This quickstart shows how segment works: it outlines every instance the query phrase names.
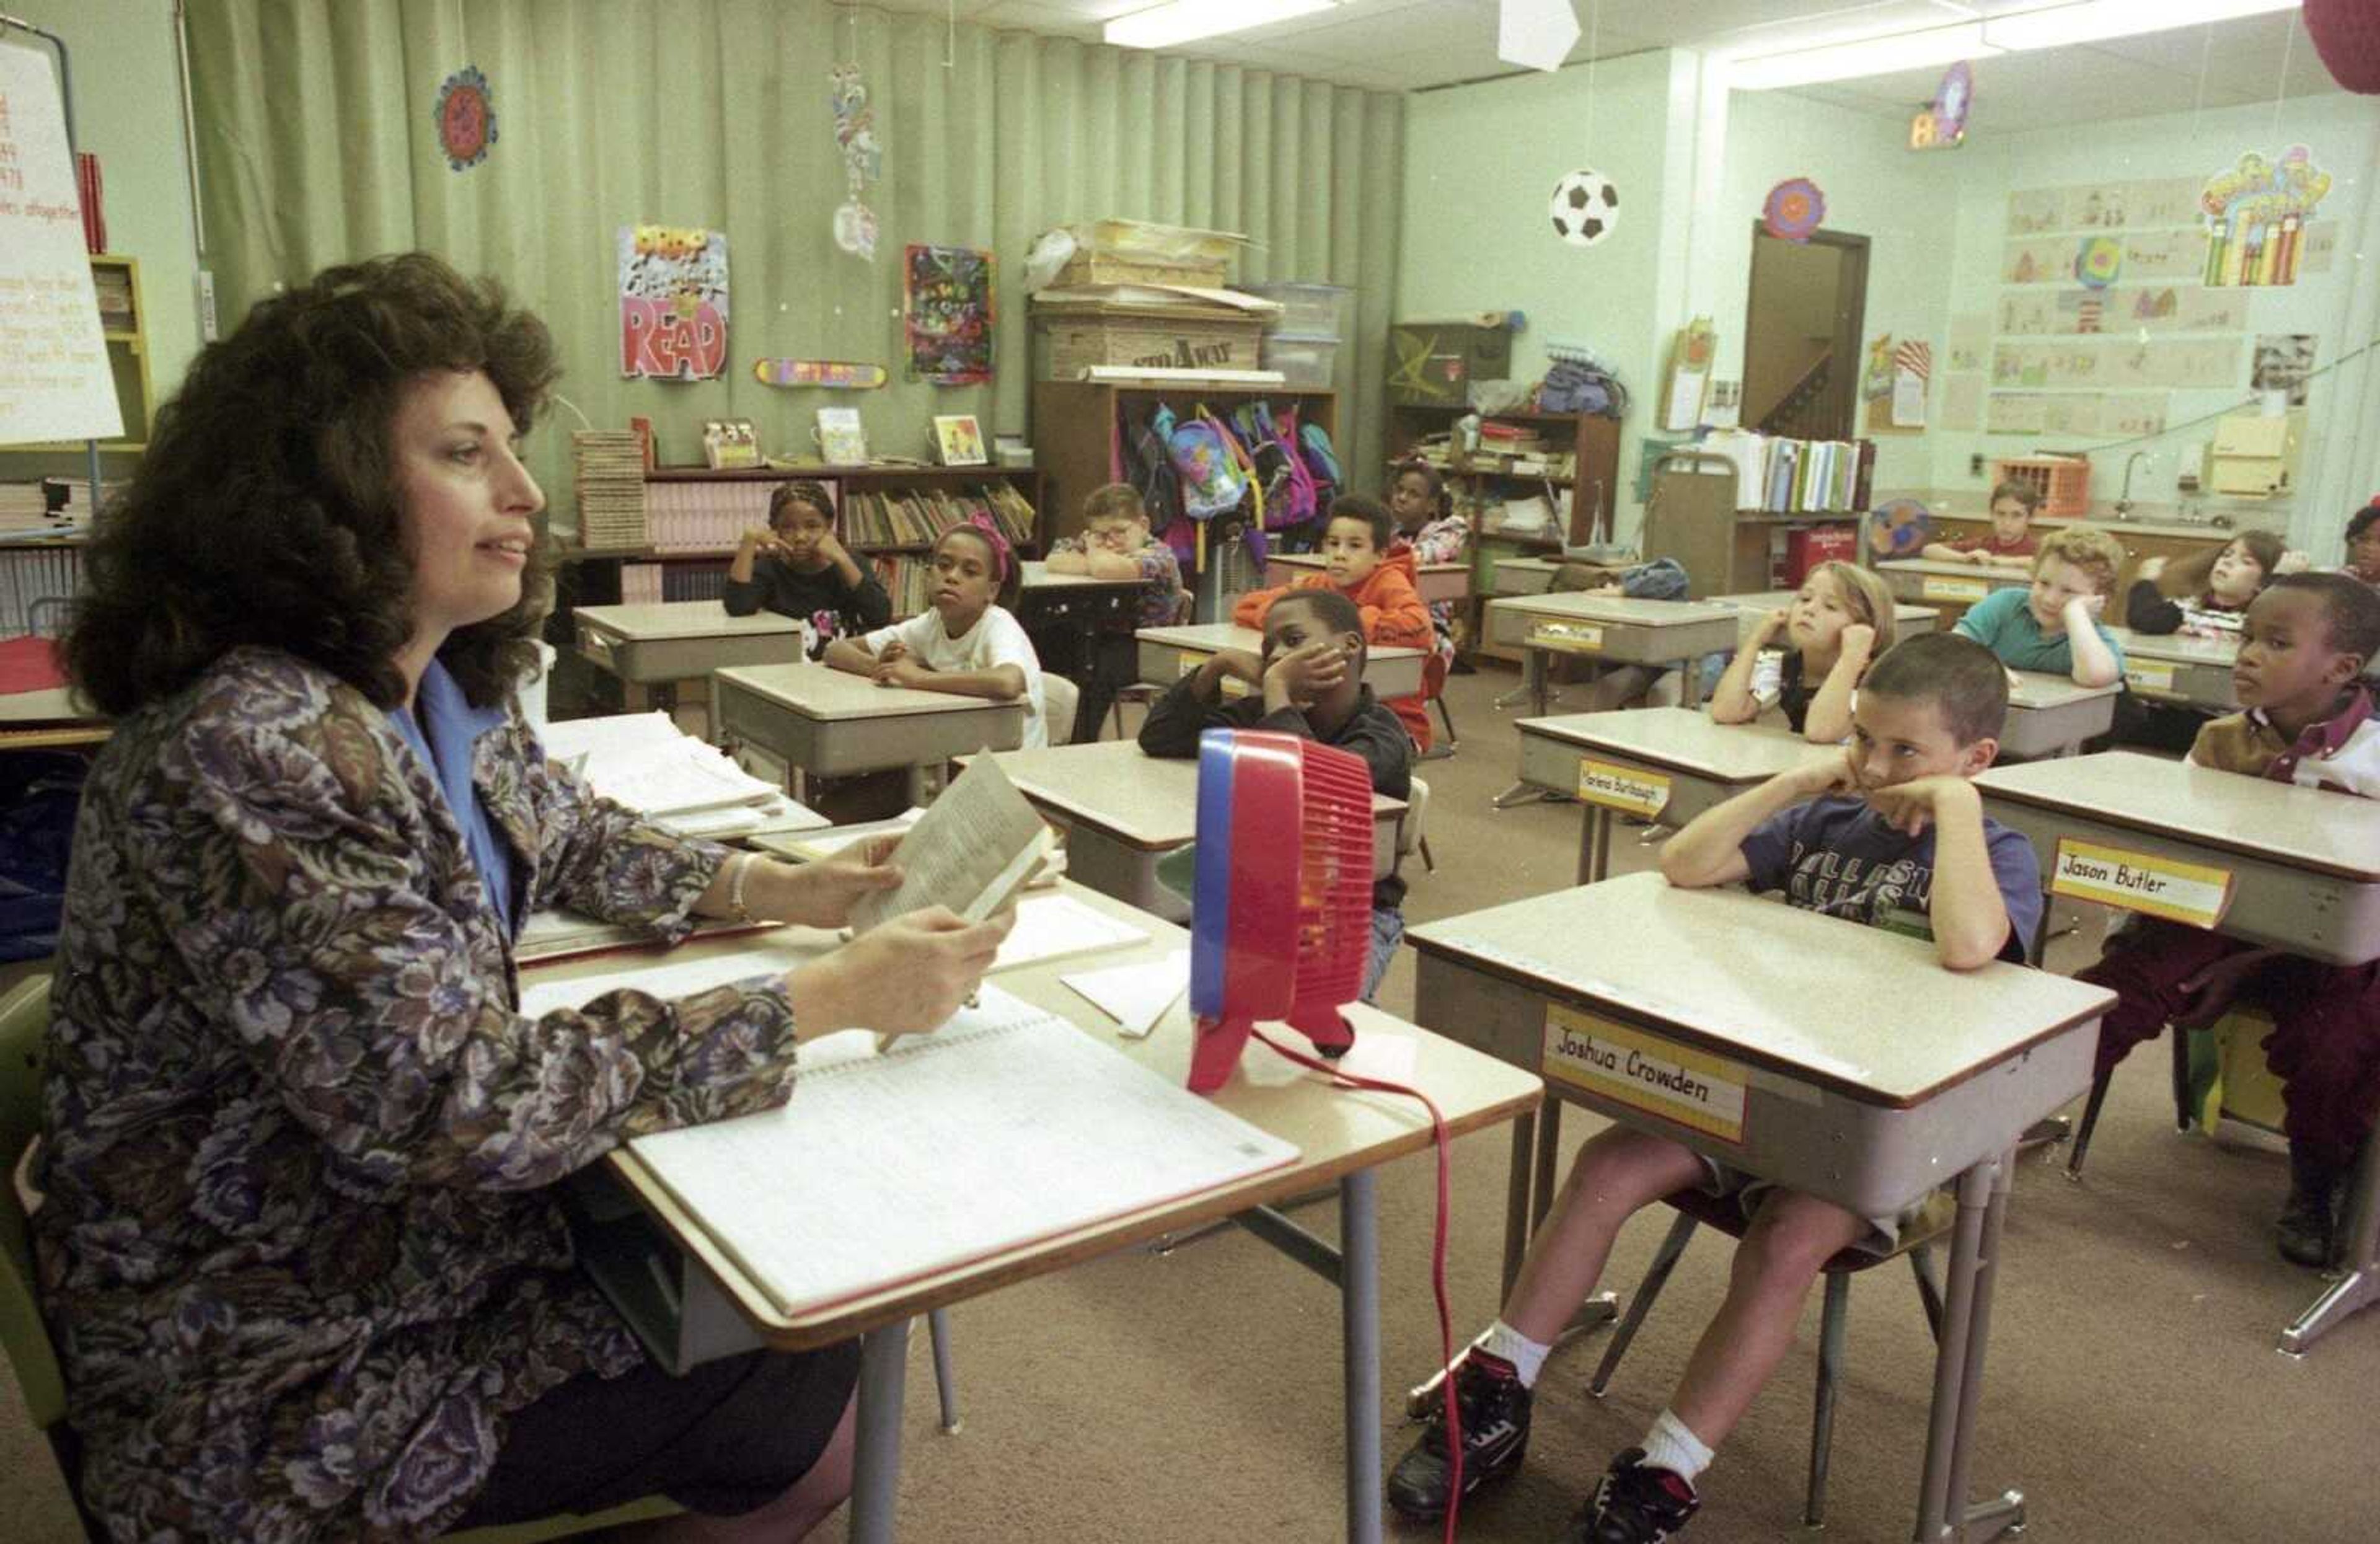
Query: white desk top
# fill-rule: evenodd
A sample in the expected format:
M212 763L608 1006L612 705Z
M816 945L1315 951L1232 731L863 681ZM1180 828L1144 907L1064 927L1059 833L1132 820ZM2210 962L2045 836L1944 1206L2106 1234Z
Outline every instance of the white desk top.
M2128 658L2228 667L2236 662L2239 644L2237 638L2214 638L2176 634L2168 635L2143 634L2130 628L2111 626L2108 629Z
M683 638L796 634L804 625L794 618L765 610L745 616L730 616L719 601L696 601L659 603L574 607L573 617L632 642Z
M1654 601L1568 592L1558 594L1500 597L1489 601L1489 608L1617 626L1654 628L1706 624L1724 619L1731 627L1740 616L1736 608L1711 602Z
M2380 801L2221 772L2134 752L2112 752L1989 769L1975 780L1985 796L2056 809L2105 823L2129 827L2196 845L2262 858L2360 883L2380 882Z
M1313 553L1275 553L1268 555L1267 563L1322 572L1327 565L1327 559L1321 554ZM1417 573L1425 575L1469 576L1472 565L1463 562L1416 564Z
M1094 577L1089 574L1051 572L1044 560L1027 560L1021 566L1021 588L1025 590L1091 587L1123 589L1137 588L1148 581L1138 578L1115 578Z
M2075 703L2115 695L2123 689L2120 682L2104 687L2084 687L2073 681L2070 676L2037 672L2015 672L2017 681L2010 690L2010 702L2012 709L2045 710L2066 707Z
M1149 851L1170 850L1196 837L1197 763L1195 759L1163 759L1148 756L1131 740L1113 740L993 754L993 758L1018 790L1031 799L1110 833L1132 846ZM1406 803L1374 794L1372 806L1375 822L1392 821L1404 812Z
M973 711L1008 711L1023 714L1023 701L1002 702L963 695L877 686L870 678L809 662L726 668L712 672L717 680L734 684L806 717L823 720L849 720Z
M1593 1001L1663 1033L1872 1104L1909 1109L2114 1004L2114 993L2046 973L2000 962L1964 974L1941 967L1930 943L1754 897L1741 889L1680 890L1652 873L1639 873L1422 925L1407 933L1415 945L1563 995ZM1582 950L1580 940L1625 940L1625 946Z
M615 1171L692 1255L698 1257L772 1343L790 1349L820 1345L1209 1219L1223 1217L1432 1146L1430 1118L1414 1100L1337 1091L1252 1041L1235 1075L1213 1098L1222 1108L1300 1149L1298 1163L1231 1187L940 1271L811 1315L784 1316L722 1249L699 1219L688 1215L625 1146L609 1155ZM1102 967L1155 961L1189 945L1184 930L1068 881L1063 892L1086 906L1128 921L1149 935L1147 942L1101 954L1079 954L1002 971L993 979L1002 989L1069 1020L1093 1038L1176 1083L1186 1083L1192 1043L1186 997L1175 999L1148 1039L1123 1039L1111 1021L1062 982L1062 977ZM1538 1077L1357 1003L1345 1010L1361 1044L1366 1037L1412 1040L1417 1048L1414 1067L1399 1080L1429 1092L1454 1137L1482 1129L1534 1109L1543 1088ZM625 956L613 955L540 967L540 979L619 970ZM690 942L655 959L677 960L748 944L747 940ZM789 928L766 937L832 944L833 934ZM796 1079L793 1108L798 1113L801 1090Z
M1873 565L1880 571L1985 579L1996 588L2030 584L2030 571L1992 565L1919 558L1879 560Z
M1199 652L1214 652L1229 647L1261 655L1264 635L1258 630L1227 623L1171 626L1138 629L1135 636L1139 641ZM1378 646L1367 650L1370 661L1419 658L1421 650L1402 646Z
M0 694L0 723L29 723L91 722L99 718L95 711L74 701L71 687L58 687L22 692Z
M1783 727L1756 723L1719 725L1702 711L1666 707L1642 710L1572 714L1519 721L1519 733L1561 741L1585 751L1601 751L1715 782L1752 784L1839 750L1814 745Z
M1709 604L1729 606L1757 616L1791 605L1799 594L1794 590L1770 590L1767 591L1714 596L1706 598ZM1896 602L1895 614L1897 623L1903 626L1930 623L1938 614L1933 607Z

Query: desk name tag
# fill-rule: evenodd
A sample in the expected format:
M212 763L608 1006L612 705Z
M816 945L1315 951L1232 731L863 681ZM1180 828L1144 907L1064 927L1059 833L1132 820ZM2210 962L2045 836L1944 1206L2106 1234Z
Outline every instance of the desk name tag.
M1244 679L1236 675L1226 675L1220 678L1219 689L1222 698L1234 699L1247 698L1255 689Z
M2051 886L2052 894L2118 907L2211 930L2220 924L2232 899L2236 881L2230 870L2063 837L2058 841Z
M2136 689L2167 692L2174 691L2175 669L2173 663L2143 662L2127 659L2123 668L2123 675L2127 685Z
M1666 775L1640 771L1588 758L1581 758L1577 771L1576 796L1581 801L1656 820L1670 802L1671 782Z
M1597 625L1565 622L1541 622L1534 626L1528 638L1528 647L1578 652L1600 652L1603 647L1604 627Z
M1542 1075L1732 1144L1742 1143L1746 1096L1752 1077L1749 1067L1593 1015L1548 1004L1544 1033Z
M1928 575L1922 578L1921 596L1924 601L1971 603L1984 600L1990 593L1990 586L1985 580L1953 577Z

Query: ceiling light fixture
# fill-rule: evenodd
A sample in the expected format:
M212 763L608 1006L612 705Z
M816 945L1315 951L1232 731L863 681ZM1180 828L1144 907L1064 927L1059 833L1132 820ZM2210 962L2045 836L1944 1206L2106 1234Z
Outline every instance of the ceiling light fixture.
M1334 7L1342 0L1174 0L1106 21L1103 28L1103 42L1118 47L1154 49L1257 27Z
M1973 22L1886 35L1818 47L1729 61L1729 83L1736 89L1753 91L1789 88L1949 64L1963 59L1973 60L2002 52L1985 39L1983 23Z
M2078 3L1997 17L1984 22L1985 37L1996 47L2010 51L2066 46L2299 8L2302 0L2083 0Z

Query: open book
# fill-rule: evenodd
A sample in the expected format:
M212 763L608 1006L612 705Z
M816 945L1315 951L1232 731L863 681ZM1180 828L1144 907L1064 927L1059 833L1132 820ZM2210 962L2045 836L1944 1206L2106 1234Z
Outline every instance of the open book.
M1050 851L1054 840L1050 828L990 757L977 758L902 838L891 859L905 875L898 888L864 898L850 913L854 931L864 931L892 918L939 904L971 922L992 917L1012 904Z

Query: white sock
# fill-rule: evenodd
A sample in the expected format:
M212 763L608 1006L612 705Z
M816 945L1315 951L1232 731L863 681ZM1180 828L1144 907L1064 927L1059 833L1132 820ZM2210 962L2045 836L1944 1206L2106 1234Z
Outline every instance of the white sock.
M1714 1454L1673 1412L1665 1408L1659 1415L1642 1443L1646 1455L1642 1462L1647 1466L1673 1471L1691 1483L1711 1464Z
M1512 1364L1515 1368L1519 1380L1524 1388L1533 1388L1542 1368L1550 1352L1551 1346L1529 1339L1500 1319L1493 1323L1481 1345L1481 1349Z

